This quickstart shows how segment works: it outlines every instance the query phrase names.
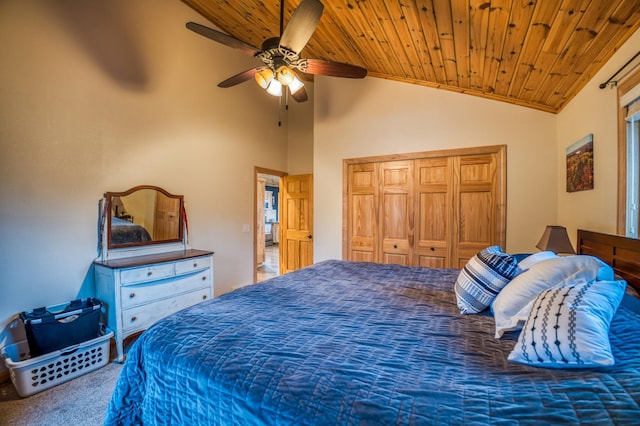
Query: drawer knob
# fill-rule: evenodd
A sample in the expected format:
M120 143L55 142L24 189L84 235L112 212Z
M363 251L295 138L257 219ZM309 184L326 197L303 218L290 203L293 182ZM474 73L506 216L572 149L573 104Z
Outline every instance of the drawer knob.
M205 276L203 276L202 279L202 281L206 281L207 277Z
M147 274L147 276L150 276L154 273L152 271L148 271Z
M135 293L131 293L129 296L130 300L131 299L135 297Z
M207 295L203 295L202 299L203 297L203 300L205 300L207 299Z
M198 264L197 262L194 262L193 265L194 268L197 268Z
M138 318L134 316L132 317L131 318L131 322L135 322L137 319Z
M398 249L398 245L396 244L394 244L393 247L394 249Z

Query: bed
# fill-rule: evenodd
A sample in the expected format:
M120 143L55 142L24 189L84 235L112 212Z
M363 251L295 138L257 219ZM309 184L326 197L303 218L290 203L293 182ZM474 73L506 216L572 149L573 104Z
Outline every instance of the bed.
M105 424L273 424L284 425L387 424L636 424L640 413L640 317L619 279L587 280L571 274L572 283L579 281L580 297L586 297L585 285L601 289L600 296L614 305L601 342L610 348L612 365L573 365L569 368L555 368L510 360L523 344L522 333L506 330L500 339L496 338L499 303L476 313L462 314L457 289L464 270L435 269L331 260L220 296L177 313L151 326L131 347L108 408ZM511 279L499 293L507 295L506 288L539 268L531 266ZM622 289L617 302L606 298ZM545 259L538 264L542 265L558 259ZM532 313L522 327L528 329ZM599 266L598 277L606 269Z
M142 226L118 217L112 216L111 219L111 227L110 244L121 244L138 243L152 241L152 239L147 229Z

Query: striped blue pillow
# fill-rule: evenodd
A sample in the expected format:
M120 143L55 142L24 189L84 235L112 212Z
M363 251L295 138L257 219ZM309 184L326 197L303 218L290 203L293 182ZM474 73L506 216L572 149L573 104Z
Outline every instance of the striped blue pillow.
M470 259L461 271L455 283L455 292L459 309L464 314L471 314L480 312L487 308L504 286L522 271L517 264L517 260L512 256L503 252L499 246L492 246L483 250Z

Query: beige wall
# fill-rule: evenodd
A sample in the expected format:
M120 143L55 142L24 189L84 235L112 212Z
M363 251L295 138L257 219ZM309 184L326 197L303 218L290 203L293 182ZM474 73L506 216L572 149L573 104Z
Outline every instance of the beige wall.
M217 82L259 63L254 59L188 31L183 25L190 20L207 22L181 2L174 0L112 0L107 2L7 0L0 4L0 347L13 332L8 326L14 314L26 309L63 302L93 293L92 262L97 255L97 203L105 191L121 191L140 184L156 185L186 197L192 247L214 251L216 295L253 281L253 234L242 232L242 224L253 224L253 176L255 166L287 171L287 120L278 128L278 101L250 82L230 89L216 88Z
M586 229L601 232L616 233L617 198L617 145L618 141L617 122L617 90L613 88L598 89L599 84L604 82L640 50L640 31L637 31L616 53L601 70L558 116L558 144L556 153L558 204L558 223L566 226L575 246L576 229ZM594 142L594 190L566 193L566 148L589 133L593 134Z
M314 93L314 85L306 83L306 88L309 98L307 102L300 104L291 105L288 113L288 151L287 160L288 164L287 169L290 175L305 174L313 173L313 145Z
M372 78L356 81L333 78L317 78L315 85L314 158L315 194L314 253L316 261L342 257L342 160L346 158L489 145L507 145L507 250L515 252L529 252L533 250L546 225L556 221L556 119L554 115L508 104L445 91Z

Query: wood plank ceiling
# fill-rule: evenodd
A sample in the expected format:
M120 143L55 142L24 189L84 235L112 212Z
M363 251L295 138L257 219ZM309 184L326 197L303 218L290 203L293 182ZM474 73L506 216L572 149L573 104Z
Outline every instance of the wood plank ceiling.
M512 103L550 112L557 113L575 96L611 56L640 26L640 0L324 0L324 14L314 34L300 56L307 58L317 58L349 63L367 68L370 76L456 91ZM265 39L279 34L280 0L181 0L209 20L200 23L214 26L240 40L259 47ZM285 25L301 0L287 0L285 4Z

